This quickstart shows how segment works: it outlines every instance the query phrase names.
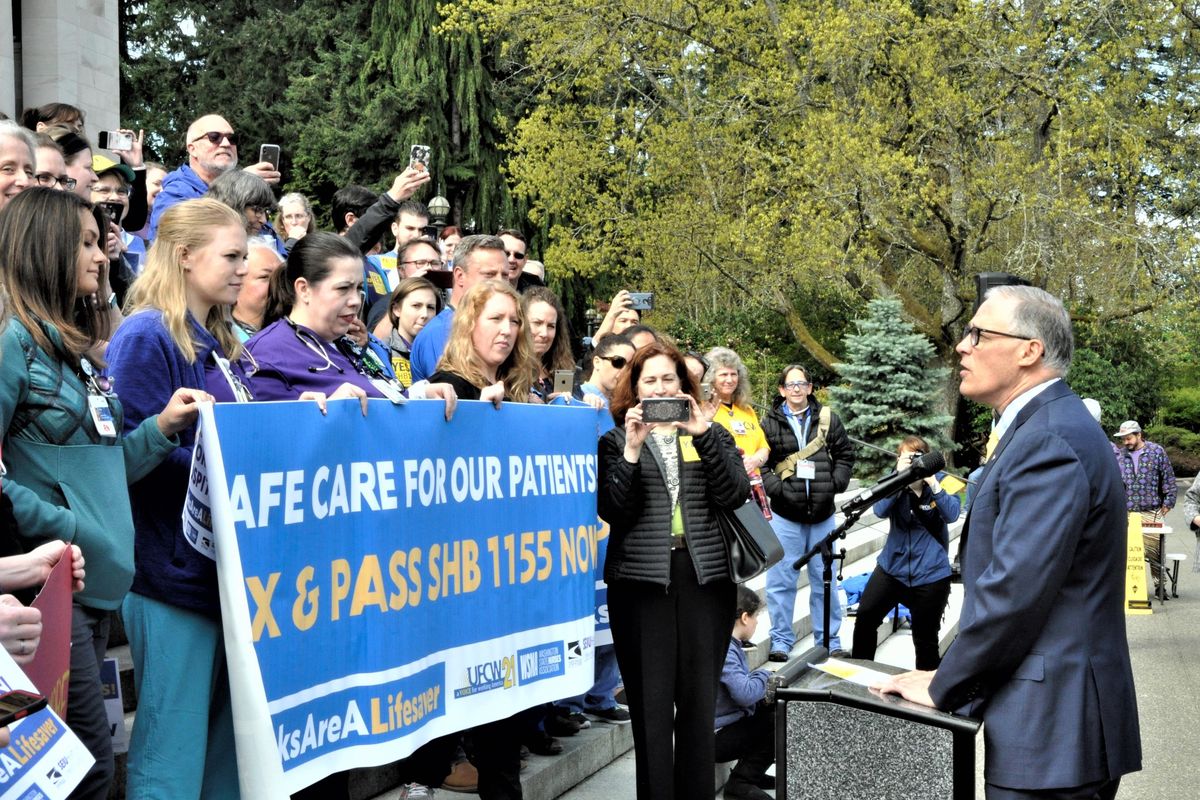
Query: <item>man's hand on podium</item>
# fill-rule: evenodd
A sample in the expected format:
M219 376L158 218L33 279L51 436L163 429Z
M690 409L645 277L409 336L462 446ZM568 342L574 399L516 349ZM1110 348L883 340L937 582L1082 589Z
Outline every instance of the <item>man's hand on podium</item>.
M931 707L935 706L929 692L929 687L936 671L911 671L892 676L882 683L870 688L883 694L897 694L910 701Z

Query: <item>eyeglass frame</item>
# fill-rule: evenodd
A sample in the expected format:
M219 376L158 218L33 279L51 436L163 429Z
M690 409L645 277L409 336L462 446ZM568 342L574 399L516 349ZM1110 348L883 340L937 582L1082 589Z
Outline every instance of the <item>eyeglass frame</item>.
M198 142L203 139L207 139L212 146L220 146L221 142L227 139L232 147L239 147L240 135L233 131L226 132L214 131L209 131L191 140L189 144ZM217 137L214 141L213 137Z
M42 172L34 174L34 179L38 185L48 188L56 184L61 186L68 191L73 190L77 184L77 180L68 176L56 176L47 172ZM50 178L50 183L45 182L42 178Z
M440 258L435 260L425 259L401 261L400 264L405 266L412 265L419 267L424 267L428 269L440 269L443 263Z
M807 387L811 387L812 385L811 381L793 381L789 382L785 382L781 385L784 389L796 391L801 390Z
M121 187L114 187L105 185L98 183L94 183L91 190L94 193L98 193L105 197L115 195L119 197L129 198L131 194L131 187L123 183Z
M960 339L960 343L969 339L971 348L978 348L981 334L986 334L1027 341L1034 341L1038 337L1033 337L987 329L972 325L967 325L964 329Z

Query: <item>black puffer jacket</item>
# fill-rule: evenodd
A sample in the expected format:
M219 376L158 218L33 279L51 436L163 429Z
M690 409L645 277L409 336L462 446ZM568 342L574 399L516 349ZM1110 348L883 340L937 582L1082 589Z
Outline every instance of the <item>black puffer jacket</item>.
M800 449L797 438L782 409L783 397L776 398L772 411L762 419L761 425L770 447L770 455L762 471L764 488L771 502L772 512L794 522L809 524L827 520L834 512L834 495L847 489L854 463L854 450L837 415L832 413L825 447L810 456L815 466L815 478L810 481L795 476L782 481L774 471L774 466ZM811 417L806 444L816 438L821 405L810 396Z
M643 447L637 465L624 460L625 429L618 427L608 432L599 442L599 468L598 515L611 525L604 575L607 582L618 580L646 581L668 586L670 578L670 531L672 507L659 458L648 441ZM692 439L700 461L684 461L680 455L681 480L680 501L688 547L701 585L728 577L727 550L712 508L734 509L745 503L751 486L731 435L719 425L712 425L707 432Z

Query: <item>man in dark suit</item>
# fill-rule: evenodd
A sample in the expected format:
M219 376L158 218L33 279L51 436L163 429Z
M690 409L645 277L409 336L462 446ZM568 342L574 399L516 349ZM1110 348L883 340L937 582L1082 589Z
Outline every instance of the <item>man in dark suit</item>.
M1140 735L1124 618L1124 580L1127 525L1123 485L1104 434L1079 399L1061 380L1070 365L1073 343L1069 316L1058 299L1041 290L1023 285L990 289L959 343L962 394L994 409L999 442L980 479L961 542L965 597L958 635L937 671L905 673L878 687L913 701L982 718L985 722L985 775L988 800L1019 798L1114 798L1122 775L1141 769Z

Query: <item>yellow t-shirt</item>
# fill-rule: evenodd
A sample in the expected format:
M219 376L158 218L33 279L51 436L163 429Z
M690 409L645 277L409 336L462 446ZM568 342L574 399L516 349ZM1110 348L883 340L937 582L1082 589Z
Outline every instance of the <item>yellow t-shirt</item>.
M752 455L761 449L769 446L756 415L752 409L744 406L719 404L713 420L727 429L733 436L737 447L741 449L745 456Z

